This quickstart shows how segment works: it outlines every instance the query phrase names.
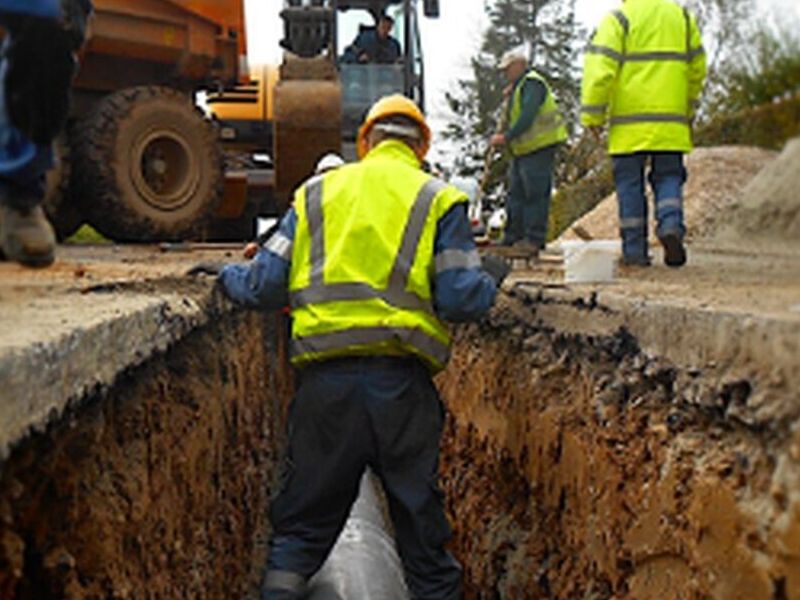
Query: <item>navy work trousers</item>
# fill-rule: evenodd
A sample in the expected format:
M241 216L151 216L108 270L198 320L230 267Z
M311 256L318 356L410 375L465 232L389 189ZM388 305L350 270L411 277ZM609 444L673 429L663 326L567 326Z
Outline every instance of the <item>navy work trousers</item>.
M683 155L679 152L642 152L631 154L613 156L613 169L619 209L620 228L623 246L623 256L632 263L646 263L648 259L648 209L645 191L645 167L650 161L650 170L648 180L654 193L657 224L656 236L660 238L667 234L677 234L682 240L685 233L683 213L682 187L686 179L686 171L683 164Z
M424 364L413 358L371 357L349 357L324 362L302 369L288 420L288 445L283 484L271 507L272 536L270 543L267 574L262 599L296 598L291 588L309 578L321 567L344 525L358 493L360 481L368 465L383 484L408 587L416 600L456 599L461 597L461 567L444 547L452 533L443 510L442 494L438 486L438 461L444 411L438 393ZM270 589L270 581L277 582L276 589Z
M510 245L521 240L526 240L541 248L545 246L547 231L553 180L553 170L557 145L552 145L528 154L512 158L507 206L507 223L503 244Z

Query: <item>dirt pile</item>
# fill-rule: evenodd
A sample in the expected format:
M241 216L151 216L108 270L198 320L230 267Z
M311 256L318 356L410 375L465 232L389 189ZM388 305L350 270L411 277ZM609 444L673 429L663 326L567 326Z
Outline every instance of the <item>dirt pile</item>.
M250 313L218 317L214 325L197 330L168 352L121 376L117 384L104 395L84 401L45 433L33 435L13 451L0 470L0 598L18 600L114 598L119 599L170 598L250 598L262 574L265 553L266 515L283 411L281 402L290 392L281 349L274 346L276 321Z
M688 177L684 190L684 206L687 240L691 241L706 236L719 220L724 219L728 210L735 204L743 188L775 157L775 153L764 149L739 146L725 146L708 148L697 148L685 158ZM618 211L616 195L614 194L604 200L592 211L576 222L596 239L615 239L619 237ZM656 242L652 195L648 190L650 227L652 242ZM568 229L559 239L577 239L572 230Z
M766 166L744 189L730 211L719 219L719 228L711 234L713 240L723 245L741 244L743 240L747 242L754 240L760 244L780 248L787 244L800 247L800 138L795 138L788 143L778 158Z

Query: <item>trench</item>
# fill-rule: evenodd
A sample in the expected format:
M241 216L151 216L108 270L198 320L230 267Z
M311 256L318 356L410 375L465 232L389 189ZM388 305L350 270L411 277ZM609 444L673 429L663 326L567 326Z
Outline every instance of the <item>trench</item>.
M441 459L441 483L454 533L449 547L463 564L466 598L616 600L733 598L776 600L800 599L800 436L796 391L757 377L723 378L717 370L682 366L643 351L636 337L624 327L598 333L577 333L542 319L530 302L508 297L484 322L457 328L451 365L436 381L448 410ZM141 365L120 373L113 385L71 403L44 431L31 434L13 448L0 472L0 599L96 598L256 598L266 554L268 500L276 489L286 407L293 386L285 348L285 317L231 311L218 316ZM768 391L788 407L773 418L759 418L756 403ZM602 307L580 306L587 319Z

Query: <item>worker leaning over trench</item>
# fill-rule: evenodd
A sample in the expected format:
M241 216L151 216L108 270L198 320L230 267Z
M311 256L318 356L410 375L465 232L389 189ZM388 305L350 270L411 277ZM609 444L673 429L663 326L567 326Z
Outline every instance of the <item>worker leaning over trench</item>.
M706 75L706 62L700 34L694 18L688 11L671 0L623 0L623 8L611 12L601 22L586 51L582 87L581 123L598 137L605 122L609 124L608 151L612 155L614 177L619 204L619 214L624 264L649 267L648 240L648 212L644 180L645 164L650 161L649 181L654 191L658 238L664 248L664 262L671 267L681 267L687 259L683 241L685 235L682 188L686 178L682 155L692 149L691 125Z
M438 461L444 409L431 378L448 361L450 337L442 320L465 321L481 318L495 301L496 289L510 269L500 257L479 258L471 234L464 193L423 172L420 166L430 144L431 133L422 113L410 99L397 95L375 102L357 136L360 161L312 178L296 191L294 202L275 234L250 264L225 266L219 277L226 294L239 303L273 310L289 303L292 309L292 361L298 370L298 386L289 414L286 471L281 490L271 505L272 535L262 600L301 598L307 581L322 566L347 518L365 468L371 467L384 487L408 586L414 598L452 599L461 597L461 567L444 547L450 535L438 483Z

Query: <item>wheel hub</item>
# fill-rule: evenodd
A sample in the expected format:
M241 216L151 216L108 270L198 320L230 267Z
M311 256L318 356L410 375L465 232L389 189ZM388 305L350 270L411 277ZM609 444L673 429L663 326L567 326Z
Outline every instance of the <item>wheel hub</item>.
M200 174L196 164L196 160L188 144L179 134L168 130L160 130L147 133L138 140L133 149L132 171L131 175L134 186L145 202L157 209L167 211L177 210L189 203L199 184Z

